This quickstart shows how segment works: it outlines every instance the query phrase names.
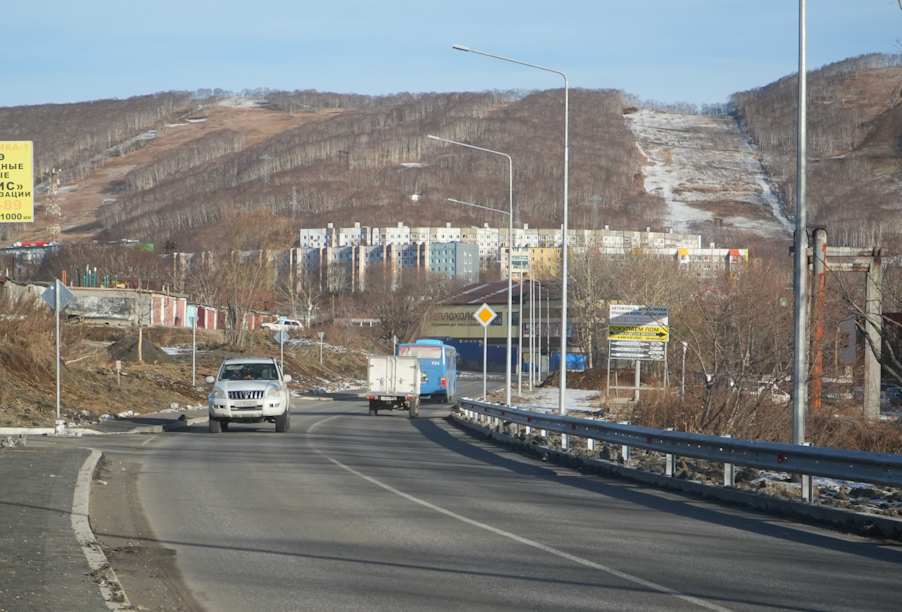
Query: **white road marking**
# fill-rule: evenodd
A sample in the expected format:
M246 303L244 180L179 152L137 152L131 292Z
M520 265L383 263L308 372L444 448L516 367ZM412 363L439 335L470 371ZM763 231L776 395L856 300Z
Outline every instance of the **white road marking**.
M571 561L600 571L658 592L673 596L703 608L720 612L733 612L728 608L723 607L641 578L591 561L517 535L474 520L403 492L382 482L364 474L332 458L324 452L313 447L316 452L337 466L373 484L410 501L462 522ZM308 433L312 433L316 426L343 415L335 415L314 424L308 429Z
M312 433L317 426L321 424L344 415L334 415L336 416L329 417L320 421L317 422L310 426L308 430L307 429L307 433ZM316 451L319 452L321 451Z

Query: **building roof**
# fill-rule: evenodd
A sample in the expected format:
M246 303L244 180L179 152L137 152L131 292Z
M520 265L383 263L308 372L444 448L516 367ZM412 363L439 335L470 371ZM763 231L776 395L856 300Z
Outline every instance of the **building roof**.
M441 305L500 304L506 304L508 281L476 284L465 286L454 295L442 301ZM542 283L542 296L544 300L547 296L546 291L550 291L552 299L559 299L559 291L556 286L552 289L550 284ZM513 284L512 299L519 301L520 293L520 283L515 280ZM531 283L526 280L522 286L524 299L528 299Z

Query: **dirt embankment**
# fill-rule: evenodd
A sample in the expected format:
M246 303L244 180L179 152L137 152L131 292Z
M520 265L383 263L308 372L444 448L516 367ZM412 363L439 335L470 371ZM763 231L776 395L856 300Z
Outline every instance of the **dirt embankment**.
M170 328L147 328L142 335L139 354L138 329L101 326L63 326L60 415L71 424L91 424L106 415L132 411L136 414L149 414L174 407L205 406L209 387L204 380L207 375L215 375L222 361L232 356L279 357L279 350L266 333L255 334L248 346L242 348L223 345L221 333L202 330L197 335L196 367L192 370L192 335L189 330ZM46 329L53 329L50 325L35 324L36 329L18 329L0 324L0 343L0 426L51 427L56 417L55 347ZM346 351L324 351L324 363L319 365L319 353L302 344L286 346L284 358L286 374L292 374L291 390L299 393L320 388L330 382L350 378L361 378L365 371L366 355Z

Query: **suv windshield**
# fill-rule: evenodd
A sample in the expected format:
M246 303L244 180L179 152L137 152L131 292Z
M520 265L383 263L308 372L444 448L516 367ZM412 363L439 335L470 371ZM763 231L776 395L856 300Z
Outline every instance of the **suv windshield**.
M278 380L276 369L273 364L265 364L228 364L223 367L220 373L219 380L231 381L240 380Z

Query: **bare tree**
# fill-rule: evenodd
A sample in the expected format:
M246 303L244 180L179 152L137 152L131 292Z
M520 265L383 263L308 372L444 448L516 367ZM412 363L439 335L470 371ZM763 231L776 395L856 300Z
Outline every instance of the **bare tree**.
M235 252L216 255L205 254L188 275L189 286L193 287L200 301L216 305L222 308L226 318L225 332L227 340L232 344L242 346L246 343L249 331L246 324L247 315L254 309L261 308L267 296L274 292L274 262L265 252L255 252L249 255Z
M393 278L383 270L373 270L367 281L367 301L372 315L379 319L383 332L383 340L389 342L395 335L403 342L415 340L420 334L427 317L440 299L447 295L449 289L442 282L443 278L419 268L403 269L400 278Z

